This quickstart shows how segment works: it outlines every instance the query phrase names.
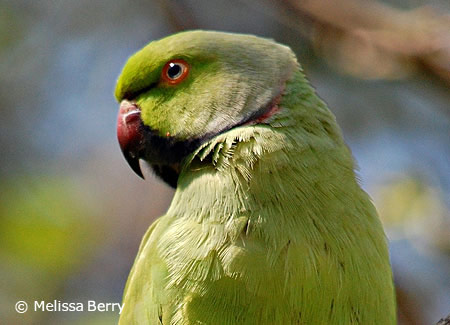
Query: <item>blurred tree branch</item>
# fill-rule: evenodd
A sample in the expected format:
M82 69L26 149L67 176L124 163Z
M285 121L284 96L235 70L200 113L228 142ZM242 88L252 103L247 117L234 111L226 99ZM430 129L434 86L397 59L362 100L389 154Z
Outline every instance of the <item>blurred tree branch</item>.
M435 325L450 325L450 314L444 319L445 318L440 319L440 321Z
M398 324L402 324L415 325L425 324L423 312L420 306L420 302L416 300L414 296L408 290L408 286L397 281L395 283L397 302L397 306Z
M372 0L277 0L272 2L279 10L274 16L279 22L294 28L305 38L312 42L314 49L334 67L343 72L364 79L401 79L421 71L428 71L450 85L450 15L440 13L428 6L408 11L394 8L386 4ZM170 0L158 0L166 14L167 20L175 31L200 28L195 18L195 11L188 1ZM252 1L257 9L259 0Z
M423 7L408 11L396 9L376 1L364 0L318 0L312 1L302 0L277 0L278 5L286 12L294 13L300 20L307 21L311 28L307 31L303 30L302 34L313 42L314 47L320 55L326 58L332 65L345 72L361 78L370 79L394 79L403 78L422 69L426 69L446 82L450 84L450 15L444 15L429 7Z

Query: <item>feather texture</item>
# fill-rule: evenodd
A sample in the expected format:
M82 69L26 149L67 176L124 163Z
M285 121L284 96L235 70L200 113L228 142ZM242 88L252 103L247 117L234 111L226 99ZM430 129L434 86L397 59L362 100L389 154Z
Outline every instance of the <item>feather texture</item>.
M280 111L264 124L243 125L219 134L203 144L183 161L176 192L169 210L152 225L144 237L126 287L124 297L125 306L120 319L120 324L169 324L173 325L214 324L396 324L394 293L386 239L380 221L368 195L358 185L354 172L355 164L333 115L308 83L294 58L289 57L295 69L286 82L279 107Z

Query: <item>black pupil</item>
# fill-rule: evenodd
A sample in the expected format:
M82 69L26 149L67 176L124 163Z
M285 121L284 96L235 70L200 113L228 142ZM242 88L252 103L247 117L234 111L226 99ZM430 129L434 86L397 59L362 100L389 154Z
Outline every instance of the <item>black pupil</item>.
M181 67L180 65L175 63L171 63L169 69L167 70L167 74L169 78L174 79L178 77L181 73L182 68Z

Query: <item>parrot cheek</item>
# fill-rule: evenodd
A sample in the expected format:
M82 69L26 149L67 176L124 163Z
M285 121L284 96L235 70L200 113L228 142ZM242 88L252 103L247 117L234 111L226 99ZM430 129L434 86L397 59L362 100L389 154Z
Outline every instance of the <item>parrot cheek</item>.
M120 105L117 122L117 136L120 147L125 158L129 165L136 174L142 178L144 178L143 174L141 170L139 160L142 159L149 163L155 174L161 178L172 187L176 187L182 161L187 155L195 150L201 144L199 139L186 140L178 139L172 136L167 132L164 136L160 136L157 131L144 124L141 118L141 109L134 101L123 100Z

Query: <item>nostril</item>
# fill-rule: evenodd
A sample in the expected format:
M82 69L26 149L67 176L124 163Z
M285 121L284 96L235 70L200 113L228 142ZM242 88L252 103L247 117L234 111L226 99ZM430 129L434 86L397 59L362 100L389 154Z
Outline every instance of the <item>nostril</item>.
M123 100L120 104L119 114L125 114L132 111L140 111L140 109L138 105L133 101Z

